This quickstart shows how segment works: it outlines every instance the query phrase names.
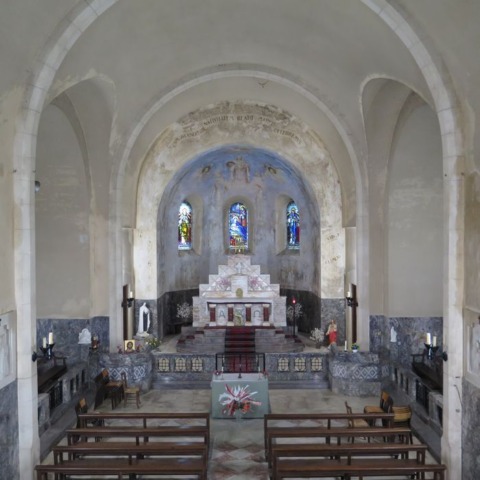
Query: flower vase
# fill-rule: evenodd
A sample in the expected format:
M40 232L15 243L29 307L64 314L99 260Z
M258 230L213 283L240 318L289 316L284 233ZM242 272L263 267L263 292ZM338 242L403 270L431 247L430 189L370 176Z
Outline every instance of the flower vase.
M318 349L322 348L321 347L321 342L319 341L318 340L315 344L315 348Z
M240 422L242 418L242 413L240 409L237 409L234 414L236 422Z

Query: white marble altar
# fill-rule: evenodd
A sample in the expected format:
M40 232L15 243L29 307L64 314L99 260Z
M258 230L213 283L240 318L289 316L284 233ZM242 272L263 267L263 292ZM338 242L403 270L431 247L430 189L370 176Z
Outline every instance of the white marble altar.
M281 327L286 326L286 296L280 296L280 285L270 283L270 275L260 273L260 266L251 264L251 260L249 256L238 254L228 256L228 265L219 265L218 274L209 274L209 283L199 285L199 297L193 297L193 327L216 326L250 325L254 326L271 325Z

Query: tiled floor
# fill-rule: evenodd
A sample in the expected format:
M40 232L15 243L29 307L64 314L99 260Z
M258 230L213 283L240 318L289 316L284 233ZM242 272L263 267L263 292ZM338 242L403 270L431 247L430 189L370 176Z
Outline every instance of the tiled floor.
M269 476L264 454L263 419L211 419L211 456L208 467L208 480L268 480ZM348 401L354 412L362 412L364 404L377 405L378 397L358 398L335 394L325 389L271 389L269 393L270 401L270 411L274 413L295 412L299 413L318 412L345 412L345 401ZM211 410L211 389L168 390L153 390L141 395L142 404L139 410L133 403L124 408L123 404L115 411L162 412L207 412ZM178 336L165 338L160 349L164 352L174 352ZM315 349L314 343L304 336L305 350ZM98 410L110 411L111 403L105 402ZM429 454L426 461L435 463L434 459ZM43 462L50 463L52 459L50 454Z
M267 480L269 476L263 448L263 419L242 419L238 421L234 419L211 419L211 426L212 447L208 470L208 480L245 480L256 479ZM292 412L345 412L345 399L352 407L354 412L362 412L364 404L377 404L378 398L362 398L348 397L334 394L328 390L274 390L270 390L270 403L271 411L275 413ZM209 411L212 402L210 390L167 390L163 391L153 390L142 395L142 404L139 410L134 405L125 407L121 406L115 411L164 412L182 412L186 411L201 412ZM109 411L110 404L106 402L99 410ZM47 458L45 462L50 462L52 458ZM428 462L433 462L432 458L428 458Z

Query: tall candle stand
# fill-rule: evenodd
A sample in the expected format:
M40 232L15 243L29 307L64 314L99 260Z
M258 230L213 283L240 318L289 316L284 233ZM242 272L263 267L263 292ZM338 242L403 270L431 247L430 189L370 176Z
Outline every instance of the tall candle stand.
M53 348L55 344L56 343L51 343L53 344L46 344L46 347L40 347L40 349L42 352L45 358L49 360L53 358L54 354L53 353Z
M427 351L427 358L431 361L434 357L436 353L439 348L439 346L433 346L432 344L428 344L426 343L424 344Z

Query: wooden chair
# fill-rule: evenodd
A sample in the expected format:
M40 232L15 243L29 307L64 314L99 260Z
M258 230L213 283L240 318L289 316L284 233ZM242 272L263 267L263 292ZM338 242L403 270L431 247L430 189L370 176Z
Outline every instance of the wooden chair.
M349 427L354 428L366 428L370 426L368 422L366 420L362 419L349 419L348 421ZM349 405L347 401L345 401L346 410L349 415L353 414L352 409Z
M127 401L129 397L134 397L134 398L136 402L137 408L140 408L140 388L138 387L129 387L127 381L127 377L126 372L122 372L121 375L123 385L124 401L124 406L128 405L127 404Z
M109 373L107 369L103 369L101 373L102 383L105 389L105 394L106 398L111 398L112 404L112 409L116 408L116 407L121 401L124 397L123 386L123 381L111 381Z
M366 420L362 419L348 419L348 424L350 428L367 428L371 426ZM349 415L353 414L352 408L349 405L347 401L345 401L346 410ZM353 443L353 437L352 437L348 439ZM368 438L368 442L370 442L370 438Z
M411 407L407 405L408 406L392 406L392 412L394 413L393 426L396 427L404 427L411 428L411 422L412 412ZM413 442L413 437L411 431L409 435L409 440L412 445Z
M364 406L364 413L383 413L384 411L384 405L385 401L391 396L385 391L382 391L380 397L380 401L378 406L376 405L368 405Z
M86 399L83 397L79 399L79 400L75 406L75 410L77 419L76 428L79 428L87 426L85 423L80 420L79 415L88 413L88 405ZM101 427L105 426L104 418L99 418L97 419L88 419L87 423L94 427ZM99 441L102 439L96 436L95 441ZM79 436L73 441L77 442L79 440Z

